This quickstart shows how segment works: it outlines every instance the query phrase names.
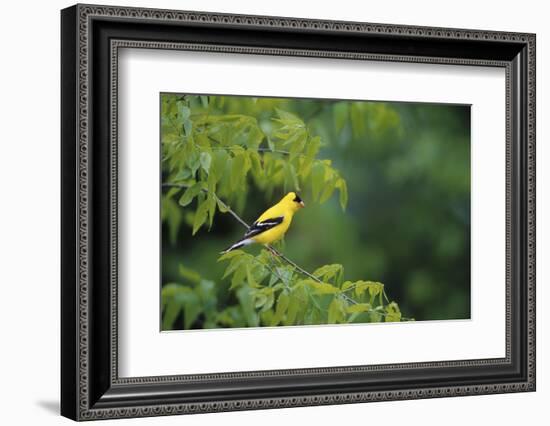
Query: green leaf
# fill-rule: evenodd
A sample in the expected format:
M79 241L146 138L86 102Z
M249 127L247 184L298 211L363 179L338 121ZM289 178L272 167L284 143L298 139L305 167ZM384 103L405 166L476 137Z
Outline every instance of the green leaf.
M313 286L317 294L334 294L339 292L338 288L328 283L319 283L315 282Z
M351 287L354 286L354 283L350 281L346 281L342 284L341 288L342 290L346 290Z
M220 262L218 261L228 260L241 255L246 254L241 250L235 250L225 253L219 257L217 261Z
M261 310L263 312L264 312L272 308L274 304L274 299L275 301L274 294L275 294L273 289L268 287L263 290L265 293L267 298Z
M317 294L337 294L340 290L336 287L328 283L321 282L320 283L311 279L301 280L299 283L304 284L311 288Z
M229 160L229 156L225 150L215 150L212 154L212 161L210 167L210 173L213 173L216 177L216 181L219 181L223 177L227 162Z
M184 328L189 329L198 316L202 311L202 306L198 297L190 287L175 284L166 284L161 291L163 302L166 307L163 316L162 330L167 330L172 329L174 323L183 308Z
M250 151L249 156L250 156L251 164L252 171L257 175L261 176L263 172L262 168L260 155L259 155L257 151Z
M204 151L200 153L200 162L201 166L206 173L209 173L212 160L212 159L211 155L207 152Z
M254 308L254 301L251 293L251 289L247 287L241 287L237 292L237 297L240 303L246 322L249 327L257 327L259 324L259 318Z
M248 130L247 139L245 143L249 148L256 149L262 142L265 136L264 134L258 125L259 124L255 121L249 125Z
M229 208L218 198L216 198L216 202L219 210L223 213L225 213L229 211Z
M313 197L314 201L319 199L319 195L324 186L325 168L324 164L321 162L315 162L312 168L311 174L311 178Z
M184 132L186 136L190 136L192 135L192 131L193 125L191 120L187 119L183 121L183 124Z
M207 202L203 201L199 206L196 211L193 223L193 228L192 235L195 235L196 233L205 222L207 218L208 209L209 207Z
M167 304L169 300L169 299L173 298L182 286L180 285L182 284L172 283L167 283L162 286L161 293L161 301L163 306Z
M294 142L290 148L290 154L289 158L292 162L298 155L302 154L303 151L306 144L307 138L307 134L305 131L301 131L303 132L300 132L298 137L295 142Z
M173 326L176 319L180 312L181 307L179 303L174 299L172 299L167 302L166 307L163 313L162 324L162 330L169 330L173 329Z
M334 324L342 322L344 318L344 305L342 301L338 297L334 297L328 308L328 318L327 322L330 324Z
M212 281L208 280L201 279L201 280L198 286L196 286L195 291L199 296L204 306L205 310L210 309L215 309L217 304L216 301L217 297L216 288L216 283Z
M182 119L185 120L189 118L191 114L191 109L184 105L182 105L180 109L180 114Z
M291 282L293 274L293 269L289 267L278 267L275 269L278 275L283 281L285 283L288 285Z
M182 215L181 210L178 206L175 201L163 195L161 202L161 216L162 220L167 222L168 226L169 240L173 245L175 243L179 229L182 219Z
M209 103L208 100L208 96L200 96L200 99L203 107L206 108L207 108Z
M291 189L296 191L300 191L300 188L298 180L294 166L290 163L289 162L285 162L284 171L285 169L285 181L284 185L287 190Z
M276 310L271 323L271 326L276 326L281 320L286 312L289 303L289 299L288 295L286 291L282 291L279 296L277 300Z
M339 200L342 210L346 211L345 210L347 206L348 200L348 195L347 184L345 180L341 178L339 178L336 183L336 188L340 189L339 190Z
M381 283L377 283L368 281L367 283L368 285L368 290L369 294L371 297L375 297L380 294L383 288Z
M367 312L371 310L371 305L366 303L359 303L347 307L346 310L349 313L356 313Z
M280 280L279 275L274 273L271 273L269 281L268 286L271 287Z
M189 292L186 296L184 302L184 329L190 329L193 323L197 318L202 311L202 308L198 297L194 292Z
M397 322L401 321L401 313L398 306L396 302L392 302L386 306L386 309L387 313L385 318L385 322Z
M167 191L166 196L168 198L170 198L177 194L183 188L177 187L172 187Z
M233 158L232 169L231 167L230 185L233 190L237 189L242 178L245 165L245 155L240 153Z
M286 317L284 323L286 325L292 325L295 323L298 312L300 310L301 306L299 298L294 295L295 294L290 294L289 296L289 300L287 312Z
M300 172L303 177L307 177L311 171L311 166L319 149L321 140L320 137L317 136L312 138L307 142L306 147L304 160L300 168Z
M331 264L329 265L325 265L317 269L313 273L313 275L319 278L323 278L324 280L328 280L336 277L343 272L343 266L340 264Z
M217 204L216 200L212 194L213 193L209 193L207 197L206 203L208 204L208 208L209 226L209 230L212 226Z
M274 151L275 150L275 146L272 140L270 140L272 139L268 137L266 138L267 140L268 146L271 151Z
M323 203L327 201L332 195L335 189L335 182L333 178L331 181L325 182L324 187L319 199L319 203Z
M215 171L211 168L209 173L208 174L207 183L206 181L207 189L208 193L212 195L213 197L216 192L217 186L217 179Z
M355 284L355 288L354 290L357 297L361 297L365 292L369 285L369 282L363 281L357 281Z
M236 257L232 259L229 265L226 269L222 278L223 279L227 277L236 271L246 259L245 260L246 257L243 252L243 256Z
M258 288L260 287L256 281L253 275L252 270L252 266L248 264L246 266L246 274L248 285L252 288Z
M186 189L187 190L183 193L178 202L180 206L184 207L190 204L196 196L200 193L202 188L202 182L198 182Z
M314 136L316 137L311 138L307 144L305 153L306 157L313 159L316 155L318 151L320 146L321 140L319 136Z
M248 266L244 258L243 258L236 269L232 277L230 289L233 289L238 287L244 284L245 283L245 279L247 275L247 270Z
M180 181L185 180L191 178L192 174L190 169L188 168L183 168L173 177L173 181Z
M382 315L374 310L371 310L368 315L370 316L370 322L381 322L382 318Z
M185 265L179 264L178 266L178 270L181 277L193 283L198 283L201 281L201 277L199 273L194 270L184 266Z
M284 141L283 146L287 146L292 144L291 148L291 152L295 143L299 143L301 138L304 136L304 132L300 130L293 133Z
M192 175L194 176L200 166L200 154L195 148L192 143L188 142L184 145L186 145L186 163L191 170Z
M257 309L262 308L267 301L267 299L268 299L266 295L262 293L257 293L256 295L255 293L255 298L254 307Z
M276 108L276 112L282 122L290 124L299 124L303 125L303 121L297 116L293 114L283 110Z
M205 132L202 132L194 134L194 140L198 149L203 151L210 152L210 141L206 133Z

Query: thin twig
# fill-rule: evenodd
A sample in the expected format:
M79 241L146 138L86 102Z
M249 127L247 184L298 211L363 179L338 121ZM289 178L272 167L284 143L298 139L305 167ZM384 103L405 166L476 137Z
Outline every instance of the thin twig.
M214 197L217 201L223 208L227 210L228 214L229 213L248 230L251 227L242 219L225 203L214 193L212 193Z
M270 245L266 246L271 250L279 257L290 265L296 270L302 274L310 278L319 283L323 283L320 279L316 277L299 266L294 262Z
M259 152L268 152L277 153L285 155L291 155L290 151L278 149L274 149L262 147L258 147L255 149ZM215 150L235 150L244 149L246 148L239 145L237 148L237 146L217 147L213 147L210 149ZM297 153L297 156L305 156L305 155L301 153Z
M268 265L255 257L253 258L259 263L265 267L274 275L279 278L281 282L282 282L286 289L290 291L290 288L288 284L278 272L276 269L277 268L273 269Z
M259 147L258 146L257 151L262 152L269 152L278 153L286 155L290 155L291 154L290 151L277 149L266 148L262 147ZM304 154L298 153L296 154L299 156L305 156Z
M342 297L345 300L353 304L358 304L358 302L353 299L346 294L344 293L339 293L338 295Z

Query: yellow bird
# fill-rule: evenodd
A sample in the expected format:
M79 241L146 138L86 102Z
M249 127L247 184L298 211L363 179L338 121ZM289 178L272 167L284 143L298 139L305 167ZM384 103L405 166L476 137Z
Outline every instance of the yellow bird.
M301 198L294 192L290 192L278 202L278 203L267 210L256 220L241 239L222 252L225 253L253 243L270 244L281 239L287 231L291 223L294 214L305 205Z

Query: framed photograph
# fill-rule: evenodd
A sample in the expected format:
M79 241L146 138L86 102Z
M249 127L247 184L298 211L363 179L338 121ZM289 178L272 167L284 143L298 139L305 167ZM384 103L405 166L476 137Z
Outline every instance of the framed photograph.
M502 32L84 5L77 5L61 11L62 87L62 305L61 413L74 420L134 417L528 391L535 391L535 35Z

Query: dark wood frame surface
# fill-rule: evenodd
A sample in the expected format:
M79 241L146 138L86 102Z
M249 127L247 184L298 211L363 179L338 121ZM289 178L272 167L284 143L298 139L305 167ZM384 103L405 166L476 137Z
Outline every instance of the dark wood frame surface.
M85 5L77 5L61 11L62 116L61 121L62 198L61 369L61 414L76 420L144 416L437 397L535 390L535 35L528 34L252 16ZM505 358L421 363L354 366L177 376L118 378L117 339L117 124L118 50L125 47L227 52L245 54L305 56L359 60L409 62L500 67L506 69L506 199L506 324L506 354Z

